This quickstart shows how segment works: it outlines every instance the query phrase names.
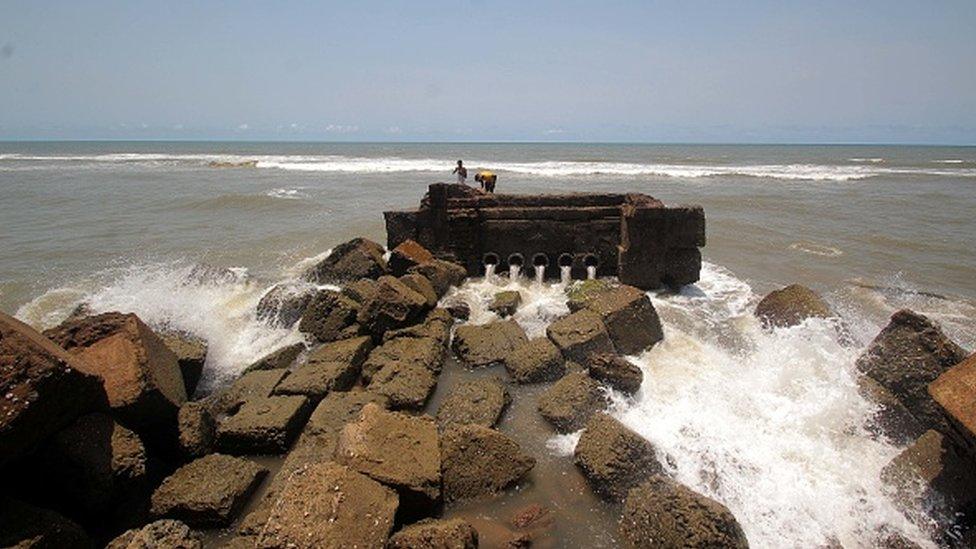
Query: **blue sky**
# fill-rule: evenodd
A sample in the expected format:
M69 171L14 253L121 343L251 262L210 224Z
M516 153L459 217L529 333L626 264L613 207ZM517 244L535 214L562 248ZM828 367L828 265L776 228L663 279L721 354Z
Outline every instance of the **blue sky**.
M652 1L562 2L503 1L303 2L0 1L0 139L108 138L332 140L539 141L976 143L976 5L975 1L747 2Z

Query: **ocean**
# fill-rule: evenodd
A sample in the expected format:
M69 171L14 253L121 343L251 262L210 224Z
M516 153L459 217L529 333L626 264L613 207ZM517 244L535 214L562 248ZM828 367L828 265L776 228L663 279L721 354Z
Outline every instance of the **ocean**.
M753 547L816 546L836 539L846 547L867 546L878 529L895 529L924 544L925 515L906 517L893 506L877 472L902 449L871 436L864 427L875 407L858 395L854 359L896 310L907 307L936 319L956 342L968 349L976 347L976 232L976 147L566 144L428 144L45 142L0 144L0 308L42 329L56 324L81 302L98 311L131 310L153 325L185 329L206 338L211 346L204 377L205 390L221 385L262 354L299 339L297 332L268 326L254 319L255 304L273 283L293 279L340 242L359 235L385 242L382 210L415 207L431 182L452 180L453 163L462 158L472 174L483 167L497 172L499 193L602 191L647 193L670 204L701 203L708 223L702 280L677 292L651 293L665 326L666 340L635 360L645 371L645 384L634 399L615 399L614 415L652 441L666 457L665 466L678 480L726 504L739 519ZM750 313L764 293L795 281L821 292L841 316L854 345L845 345L831 321L812 320L794 328L765 333ZM566 310L559 281L501 280L474 280L447 297L473 305L473 323L491 320L486 301L501 285L520 288L527 297L516 318L533 335L543 334L546 324ZM540 448L555 458L572 451L574 436L552 436ZM230 269L231 276L205 281L190 275L200 263Z

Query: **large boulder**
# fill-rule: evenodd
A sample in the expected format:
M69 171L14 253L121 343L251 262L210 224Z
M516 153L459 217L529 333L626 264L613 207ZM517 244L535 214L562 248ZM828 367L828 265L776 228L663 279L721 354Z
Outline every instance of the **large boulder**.
M364 381L369 383L375 374L387 366L394 365L422 367L436 374L441 371L446 352L440 342L430 338L413 338L403 337L390 340L380 346L373 349L363 364L362 373Z
M535 459L523 452L518 444L508 436L493 429L473 424L453 426L443 432L441 438L441 456L444 499L450 502L497 493L519 480L535 466Z
M326 344L319 347L310 352L307 358L307 362L344 362L358 368L362 365L368 355L373 348L373 344L372 339L368 336L363 336L336 341Z
M220 421L216 433L217 446L224 452L235 454L279 454L286 451L306 420L310 409L308 398L301 396L272 396L270 397L257 397L245 401L236 413Z
M384 332L404 327L415 323L422 319L425 312L429 307L426 298L396 278L388 276L384 276L379 279L375 294L363 304L358 313L357 320L364 329L375 336L381 336Z
M422 323L412 326L386 332L383 337L384 341L400 338L429 338L435 340L441 345L446 347L450 340L451 332L451 328L454 324L454 320L448 312L442 308L434 308L427 315Z
M472 423L488 427L494 427L500 419L502 414L511 401L511 397L506 387L500 381L492 379L482 379L460 383L454 387L438 409L436 419L438 426L442 429L455 425Z
M82 370L101 378L112 410L122 420L145 435L162 428L168 432L174 425L179 406L187 400L186 389L176 356L157 335L134 314L104 313L60 326L45 333L49 338L79 359L77 363Z
M376 280L368 278L363 278L349 283L344 286L341 291L342 295L346 297L361 306L367 302L376 293L378 284Z
M474 367L481 367L503 362L505 358L519 346L528 341L524 329L512 319L480 325L465 325L457 327L452 345L454 351L466 365Z
M593 292L583 299L583 308L599 314L617 351L624 355L638 354L663 339L663 329L656 310L645 292L633 286L621 285L598 292Z
M547 335L560 350L566 359L584 364L588 363L590 354L613 353L615 349L600 315L589 310L581 310L553 322L547 329Z
M305 273L305 278L310 281L321 284L331 283L341 284L363 278L370 278L374 279L388 272L387 264L383 257L385 252L383 246L364 238L357 238L336 246L328 256Z
M565 292L567 299L567 306L571 312L576 312L585 308L592 301L600 295L620 285L609 279L601 278L583 280L574 282L566 287Z
M928 391L937 404L941 407L952 429L949 433L960 445L968 450L970 454L976 455L976 354L973 354L941 375L928 386Z
M432 261L435 259L431 252L416 242L408 239L396 246L391 252L389 260L389 268L394 276L401 276L407 273L410 268Z
M857 381L859 394L873 403L877 406L877 410L868 423L868 428L873 432L885 436L898 445L906 445L918 438L925 431L919 422L896 396L876 381L865 375L861 375Z
M151 512L155 517L178 519L192 526L210 527L227 525L235 518L268 471L249 460L218 454L210 454L181 467L163 481L153 494L151 500Z
M436 292L431 283L425 276L414 273L400 276L398 280L425 298L427 308L433 308L437 305L439 297Z
M27 325L0 312L0 467L32 452L48 437L71 424L80 416L90 412L107 409L107 398L99 376L87 372L87 366Z
M302 353L306 348L305 343L300 342L282 347L270 352L248 366L244 369L244 373L261 370L277 370L289 368Z
M640 368L626 359L616 354L596 354L590 356L589 365L589 375L595 379L608 385L616 390L629 395L633 395L640 389L643 379L643 373Z
M625 546L636 549L706 547L739 548L748 549L748 543L742 528L729 510L718 502L695 492L665 477L657 475L631 490L626 499L620 530Z
M410 268L408 269L408 273L420 274L426 277L432 284L439 297L443 297L452 286L460 286L467 277L467 271L463 266L447 261L439 260L435 259Z
M392 529L399 501L395 492L368 477L345 466L330 462L307 465L293 472L272 505L269 518L260 530L256 545L262 548L380 548L384 546Z
M522 301L520 292L516 290L507 290L495 294L488 308L492 312L503 318L514 315Z
M390 538L387 549L476 549L478 545L478 533L471 524L460 518L452 519L425 519L405 527Z
M299 331L309 334L321 342L328 342L346 338L349 334L349 330L355 323L359 309L359 305L337 291L329 290L321 290L314 295L307 307L299 323Z
M419 411L423 409L437 385L437 375L425 366L399 362L387 364L372 376L368 387L368 391L386 398L391 409Z
M441 494L441 461L439 451L439 438L435 423L428 416L412 416L397 412L390 412L375 404L366 404L357 421L346 424L340 436L335 453L335 460L394 489L399 493L401 502L413 512L431 510L439 502Z
M661 473L662 469L652 444L607 414L600 413L593 416L587 423L574 452L575 462L594 491L606 500L622 501L630 489L636 486L653 474Z
M360 371L359 366L349 362L339 361L322 361L315 358L313 353L306 362L296 368L275 387L273 394L277 395L298 395L307 397L312 402L316 403L327 394L333 391L347 391L355 384L359 377Z
M260 299L256 308L256 319L273 326L285 328L290 328L302 317L314 294L314 286L306 284L295 284L279 283L271 287Z
M566 373L565 361L560 351L548 338L540 337L528 341L520 345L507 355L504 360L506 369L513 380L518 383L535 383L559 380Z
M195 459L211 452L214 444L216 425L210 407L203 401L186 402L178 411L178 418L179 442L183 455L188 458Z
M832 310L819 294L804 286L797 284L793 284L778 290L772 291L762 299L755 309L755 316L759 318L764 327L771 328L778 328L794 326L809 318L827 318L833 316Z
M924 316L907 310L902 310L895 313L888 324L878 335L857 361L858 369L877 381L899 399L925 429L937 429L946 433L950 428L939 407L927 392L927 386L943 373L966 358L967 353L944 335L939 326Z
M33 548L44 549L89 549L95 546L88 534L77 524L55 512L37 507L8 498L0 495L0 547L23 549Z
M214 417L235 412L246 401L250 399L270 396L274 388L289 373L284 369L272 369L270 370L259 370L247 372L236 380L227 388L208 397L205 401Z
M538 409L543 418L551 424L558 432L565 433L574 432L582 428L587 420L594 414L606 408L609 402L607 396L598 383L584 372L572 372L563 377L538 398Z
M166 345L177 357L178 364L182 375L187 396L193 395L202 374L208 350L208 345L205 339L186 332L169 330L170 331L162 331L159 335Z
M166 519L153 522L141 528L129 530L109 542L105 549L162 549L166 548L179 549L203 549L202 538L200 534L192 530L185 524L179 521Z

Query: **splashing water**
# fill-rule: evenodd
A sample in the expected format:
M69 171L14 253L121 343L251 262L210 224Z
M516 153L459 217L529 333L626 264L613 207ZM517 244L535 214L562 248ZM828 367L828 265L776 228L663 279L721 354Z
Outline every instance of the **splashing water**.
M571 282L571 266L560 266L560 283L565 286Z
M540 285L544 283L545 269L545 265L535 265L535 280L536 284Z
M596 273L597 267L592 265L588 266L587 267L587 279L592 280L596 278Z
M520 265L513 264L509 266L509 276L511 282L517 282L519 278L520 274Z
M486 264L485 269L486 267L485 279L487 282L492 283L494 282L495 274L496 264Z

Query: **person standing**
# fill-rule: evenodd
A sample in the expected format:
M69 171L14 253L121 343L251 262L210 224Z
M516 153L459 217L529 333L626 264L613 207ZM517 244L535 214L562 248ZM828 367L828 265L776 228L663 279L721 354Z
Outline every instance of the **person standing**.
M475 175L475 181L479 182L483 190L489 193L494 193L496 183L497 179L497 175L490 171L484 170Z
M466 184L467 172L466 168L463 165L463 161L458 159L456 168L451 172L457 174L457 183L462 185Z

